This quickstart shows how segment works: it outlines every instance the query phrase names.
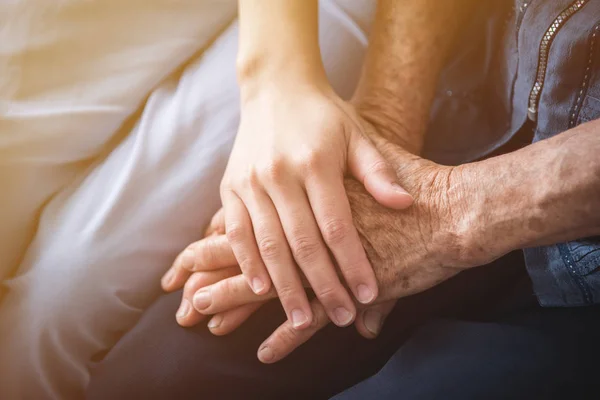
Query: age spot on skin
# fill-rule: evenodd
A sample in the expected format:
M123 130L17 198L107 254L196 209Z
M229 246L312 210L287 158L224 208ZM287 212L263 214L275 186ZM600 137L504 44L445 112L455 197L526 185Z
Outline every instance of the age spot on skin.
M411 286L410 277L406 275L402 275L402 273L397 271L396 276L396 281L400 287L404 290L408 290Z

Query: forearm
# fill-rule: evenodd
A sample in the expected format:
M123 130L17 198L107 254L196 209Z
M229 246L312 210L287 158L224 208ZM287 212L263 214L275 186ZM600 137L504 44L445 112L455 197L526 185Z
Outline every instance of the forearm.
M600 234L600 134L600 121L594 121L577 127L548 140L542 141L512 153L455 168L449 190L455 216L460 215L458 227L459 236L466 238L467 252L476 259L487 254L496 257L515 249L557 243Z
M318 5L316 0L239 0L239 47L237 61L238 78L243 95L257 86L288 83L299 84L306 82L322 82L326 80L320 54L318 39Z
M363 116L379 127L385 128L385 134L408 150L416 154L420 152L438 77L461 24L472 8L473 0L449 0L445 1L433 0L412 1L400 0L380 0L370 37L369 46L361 77L354 99Z

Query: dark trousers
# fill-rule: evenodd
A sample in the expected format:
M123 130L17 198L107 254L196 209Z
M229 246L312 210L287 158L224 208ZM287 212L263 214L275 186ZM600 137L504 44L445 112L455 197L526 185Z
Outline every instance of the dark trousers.
M531 310L492 322L477 322L450 320L437 320L429 322L417 330L376 375L336 396L333 400L393 399L600 399L600 310L596 308L575 309Z
M273 365L263 365L255 358L258 345L286 318L276 301L264 306L236 332L224 337L213 336L203 325L190 329L179 328L174 317L181 295L177 293L162 297L144 315L140 321L93 370L87 396L92 399L325 399L356 385L338 396L342 399L400 398L404 399L453 398L461 399L498 398L549 398L561 394L588 393L600 380L599 367L600 311L592 308L581 309L543 310L536 304L520 253L516 251L492 264L467 271L429 291L399 301L376 340L365 340L351 328L327 327L284 360ZM600 398L600 391L590 398Z

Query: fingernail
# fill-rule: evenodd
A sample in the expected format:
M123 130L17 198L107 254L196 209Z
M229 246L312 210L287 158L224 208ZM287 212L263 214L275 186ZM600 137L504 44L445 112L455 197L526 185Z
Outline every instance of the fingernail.
M399 193L405 194L409 194L404 188L397 183L396 182L392 182L392 184L391 184L394 189L395 190Z
M257 294L261 294L261 293L265 286L263 282L260 278L256 278L252 279L252 288L256 295Z
M364 314L363 318L365 326L373 335L378 335L381 328L382 322L382 315L380 312L372 310L367 310Z
M181 304L180 307L177 312L176 317L179 319L185 318L189 313L191 310L191 306L189 302L189 301L184 299Z
M368 286L364 284L360 284L357 288L357 297L359 301L363 304L367 304L371 302L374 298L375 296L373 292Z
M341 307L334 309L334 315L338 326L345 326L349 324L352 320L353 316L348 310L342 307Z
M292 322L294 328L297 328L303 325L308 321L308 317L307 316L303 311L299 309L296 309L291 312Z
M267 345L259 350L258 355L259 359L264 362L269 362L273 360L274 358L274 353Z
M211 297L210 293L206 290L204 290L197 292L193 297L193 303L194 307L198 310L203 310L209 307L211 303Z
M180 267L187 270L193 270L195 263L195 255L193 251L189 249L186 249L181 255L180 263Z
M220 326L223 320L223 316L218 314L214 316L213 317L209 322L207 326L208 326L208 328L212 329L216 328Z
M162 285L164 286L168 286L171 282L173 280L174 274L174 269L171 268L163 277L162 280Z

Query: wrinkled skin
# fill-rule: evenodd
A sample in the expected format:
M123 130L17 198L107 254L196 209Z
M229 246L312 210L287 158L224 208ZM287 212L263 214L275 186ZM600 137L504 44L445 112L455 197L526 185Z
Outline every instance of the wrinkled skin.
M456 230L450 198L454 189L451 185L454 168L439 165L409 153L364 122L367 131L379 150L394 167L400 182L415 198L414 204L407 210L390 210L378 204L356 180L346 179L344 183L352 210L353 220L376 276L380 293L374 305L366 307L357 305L360 311L355 324L359 332L366 337L376 336L386 315L392 309L396 299L423 291L453 276L472 265L462 259L460 238L455 234ZM190 309L187 316L178 315L178 321L185 326L196 324L206 315L214 315L208 327L216 334L226 334L235 329L265 301L276 296L274 289L263 295L253 293L235 267L235 258L224 236L222 217L217 213L209 229L210 236L188 247L196 253L196 260L192 267L185 270L178 268L179 262L175 262L170 283L163 286L168 290L176 290L193 271L197 271L186 285L182 304L193 304L195 292L210 292L211 302L209 307ZM315 318L310 327L302 331L294 330L289 322L284 323L261 347L259 358L265 362L274 362L282 358L330 321L317 299L311 304Z
M354 180L346 179L345 184L352 210L354 222L370 261L374 268L380 291L378 302L402 297L423 291L453 276L468 265L461 261L459 238L455 234L453 214L448 197L451 190L450 183L453 168L441 166L406 152L402 148L384 140L379 140L378 147L395 167L400 180L410 193L414 193L415 202L409 209L401 211L390 210L377 204Z

